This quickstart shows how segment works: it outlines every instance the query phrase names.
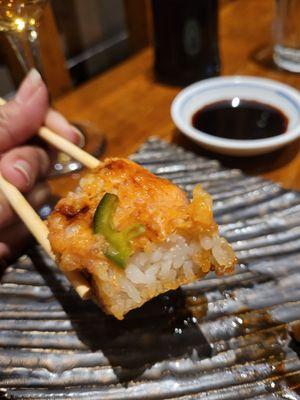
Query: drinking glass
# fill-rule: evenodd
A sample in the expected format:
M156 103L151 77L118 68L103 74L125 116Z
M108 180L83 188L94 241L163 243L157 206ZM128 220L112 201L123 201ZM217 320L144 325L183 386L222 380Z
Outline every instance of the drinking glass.
M275 17L273 29L274 45L274 51L273 55L274 61L278 66L292 72L300 72L300 0L276 0L275 9Z
M14 51L23 69L25 74L33 67L39 70L43 76L43 69L40 50L38 29L41 16L48 0L0 0L0 31L4 32ZM51 176L61 175L66 173L78 171L82 168L81 164L62 153L59 153L58 158L51 173ZM89 133L91 130L95 138L95 128L88 122L81 123L77 121L74 125L82 132L86 139L89 137ZM103 150L104 142L104 136L97 131L98 146L96 151L87 146L89 151L93 151L94 155L99 156Z

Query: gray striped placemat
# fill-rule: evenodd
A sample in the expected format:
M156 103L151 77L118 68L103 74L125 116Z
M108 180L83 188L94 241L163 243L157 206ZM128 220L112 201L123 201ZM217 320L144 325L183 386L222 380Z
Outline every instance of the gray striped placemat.
M221 226L221 231L235 247L240 263L234 275L223 278L212 276L153 300L140 309L132 312L122 323L106 316L92 302L81 302L70 288L65 278L38 247L3 271L0 289L0 397L11 399L99 399L104 400L127 399L242 399L299 399L297 392L300 387L300 363L298 355L300 347L290 335L291 324L300 318L300 193L283 189L278 185L259 178L246 176L241 171L223 168L217 161L205 159L174 145L152 138L132 158L156 174L168 178L190 193L194 185L199 182L213 195L215 218Z

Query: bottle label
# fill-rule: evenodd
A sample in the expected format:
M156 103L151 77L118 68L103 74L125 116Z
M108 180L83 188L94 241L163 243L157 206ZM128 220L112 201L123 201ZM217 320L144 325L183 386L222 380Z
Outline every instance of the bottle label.
M183 38L184 49L187 55L191 56L195 56L196 55L200 52L201 42L201 35L198 21L194 19L188 19L184 27Z

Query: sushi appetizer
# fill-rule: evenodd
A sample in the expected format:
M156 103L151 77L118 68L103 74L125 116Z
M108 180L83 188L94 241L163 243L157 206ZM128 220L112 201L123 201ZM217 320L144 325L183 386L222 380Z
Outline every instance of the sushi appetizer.
M185 193L168 181L157 177L133 162L125 159L108 159L102 163L86 152L46 127L41 127L38 132L40 138L92 170L81 179L78 188L59 201L49 218L47 227L19 190L0 175L0 188L12 207L50 258L55 259L80 297L84 299L92 296L105 312L123 320L126 313L161 293L194 281L212 271L219 275L232 272L236 259L232 249L225 239L219 236L217 226L213 219L211 198L198 184L195 188L190 202ZM6 101L0 98L0 106Z
M140 306L151 298L169 290L194 281L213 271L218 275L232 273L236 260L234 252L225 239L219 236L217 226L213 219L211 198L198 184L195 188L191 202L182 190L167 180L157 177L132 161L114 158L106 160L82 178L76 190L60 200L48 219L49 239L58 264L63 272L78 271L84 274L92 289L94 299L106 313L111 314L121 320L128 311Z

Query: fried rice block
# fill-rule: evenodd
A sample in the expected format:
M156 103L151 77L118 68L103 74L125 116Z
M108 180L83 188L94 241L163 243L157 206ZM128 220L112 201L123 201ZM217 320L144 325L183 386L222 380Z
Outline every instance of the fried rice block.
M182 190L167 180L157 177L132 161L114 158L105 160L100 167L86 174L81 180L76 190L60 200L48 219L49 239L58 264L63 271L80 270L87 276L92 286L95 298L104 311L121 320L128 311L140 306L150 299L159 294L197 280L213 270L218 275L232 272L236 260L233 250L226 240L218 236L218 228L213 219L211 198L198 184L194 189L192 202ZM125 265L120 266L109 254L109 249L119 232L129 232L129 226L142 227L137 235L130 239L130 253ZM95 232L95 215L99 205L107 195L118 199L118 203L106 224L110 225L110 234L103 228L103 234ZM101 205L102 218L105 217L105 206Z

